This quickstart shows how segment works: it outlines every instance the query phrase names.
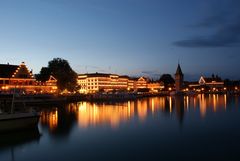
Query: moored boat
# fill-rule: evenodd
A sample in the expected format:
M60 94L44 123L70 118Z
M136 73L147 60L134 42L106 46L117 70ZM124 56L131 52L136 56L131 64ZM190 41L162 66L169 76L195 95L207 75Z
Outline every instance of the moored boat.
M0 114L0 132L12 131L17 130L33 128L37 127L40 115L40 113L35 111L29 111L31 112L26 112L8 113L4 113Z
M30 108L26 111L23 110L23 109L20 111L15 111L14 105L15 101L15 94L13 94L12 103L10 109L10 111L0 113L0 132L6 132L10 131L26 129L35 128L37 127L40 115L40 113ZM25 106L25 104L23 105ZM25 109L25 107L23 108Z

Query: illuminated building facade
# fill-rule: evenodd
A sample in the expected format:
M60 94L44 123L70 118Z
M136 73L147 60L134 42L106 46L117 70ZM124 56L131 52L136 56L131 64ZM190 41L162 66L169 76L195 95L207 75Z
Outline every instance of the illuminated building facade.
M221 88L224 87L224 83L221 79L217 78L208 78L201 76L199 81L199 85L205 85L210 87L211 88L215 88L213 87L217 88Z
M100 91L105 91L105 92L117 90L128 90L128 84L132 82L129 82L129 77L127 76L121 76L114 74L95 73L91 73L89 74L84 74L78 75L78 83L80 86L80 93L94 93Z
M135 89L147 89L147 87L148 79L144 77L141 77L137 79L135 83Z
M38 81L36 81L35 88L35 92L38 93L56 93L58 88L57 87L57 82L56 78L51 75L50 76L48 80L44 82Z
M128 90L134 90L135 88L135 80L130 78L129 77L128 84Z
M162 86L158 83L148 83L149 79L142 77L135 79L137 78L131 78L127 76L121 76L114 74L94 73L90 73L88 74L82 74L78 75L78 83L80 86L80 93L95 93L100 91L101 92L120 91L134 91L140 89L152 89L156 90L158 88L159 90Z
M151 82L147 84L147 88L152 92L159 92L159 91L164 89L164 84L162 83L155 82Z
M0 93L10 93L14 91L18 93L35 93L39 92L44 93L53 93L57 91L57 87L56 85L57 81L54 77L50 76L49 80L45 82L38 82L34 77L31 70L30 72L27 67L23 61L20 65L0 64Z
M198 82L197 83L193 83L189 85L189 87L196 90L200 90L205 91L205 90L216 91L223 90L224 88L224 81L220 80L222 79L218 77L213 77L209 78L201 76Z

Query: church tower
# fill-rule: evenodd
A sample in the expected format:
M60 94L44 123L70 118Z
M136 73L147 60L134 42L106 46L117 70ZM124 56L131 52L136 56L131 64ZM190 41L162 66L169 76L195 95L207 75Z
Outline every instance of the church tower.
M179 63L175 74L175 84L176 92L180 92L182 90L183 86L184 74L183 74Z

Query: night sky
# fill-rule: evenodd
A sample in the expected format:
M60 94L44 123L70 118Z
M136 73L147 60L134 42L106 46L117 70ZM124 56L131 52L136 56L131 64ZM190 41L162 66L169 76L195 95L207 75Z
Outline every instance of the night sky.
M174 74L179 60L187 80L193 80L198 79L200 75L210 76L213 72L224 78L240 79L240 0L0 0L0 63L20 64L23 60L34 73L38 73L42 66L47 66L49 60L51 60L55 57L60 57L68 60L70 64L76 72L80 73L93 72L101 72L123 74L127 74L133 76L143 75L153 77L160 77L161 74L166 73Z

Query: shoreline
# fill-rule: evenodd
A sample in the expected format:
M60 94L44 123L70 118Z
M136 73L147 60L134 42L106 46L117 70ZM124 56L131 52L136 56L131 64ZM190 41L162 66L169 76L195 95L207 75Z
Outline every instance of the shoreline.
M49 95L44 94L32 95L26 95L16 96L14 101L15 105L21 106L22 105L26 106L37 105L49 105L47 104L54 105L64 104L66 103L83 101L92 102L119 102L135 100L144 98L153 97L165 97L169 96L173 97L180 96L190 96L194 97L200 94L209 95L214 94L221 95L225 94L229 96L240 96L240 92L206 92L190 94L186 93L176 94L172 95L169 91L164 93L143 93L139 94L133 93L109 94L100 93L94 94L85 94L63 95ZM3 107L10 106L12 102L12 94L0 94L0 107Z

